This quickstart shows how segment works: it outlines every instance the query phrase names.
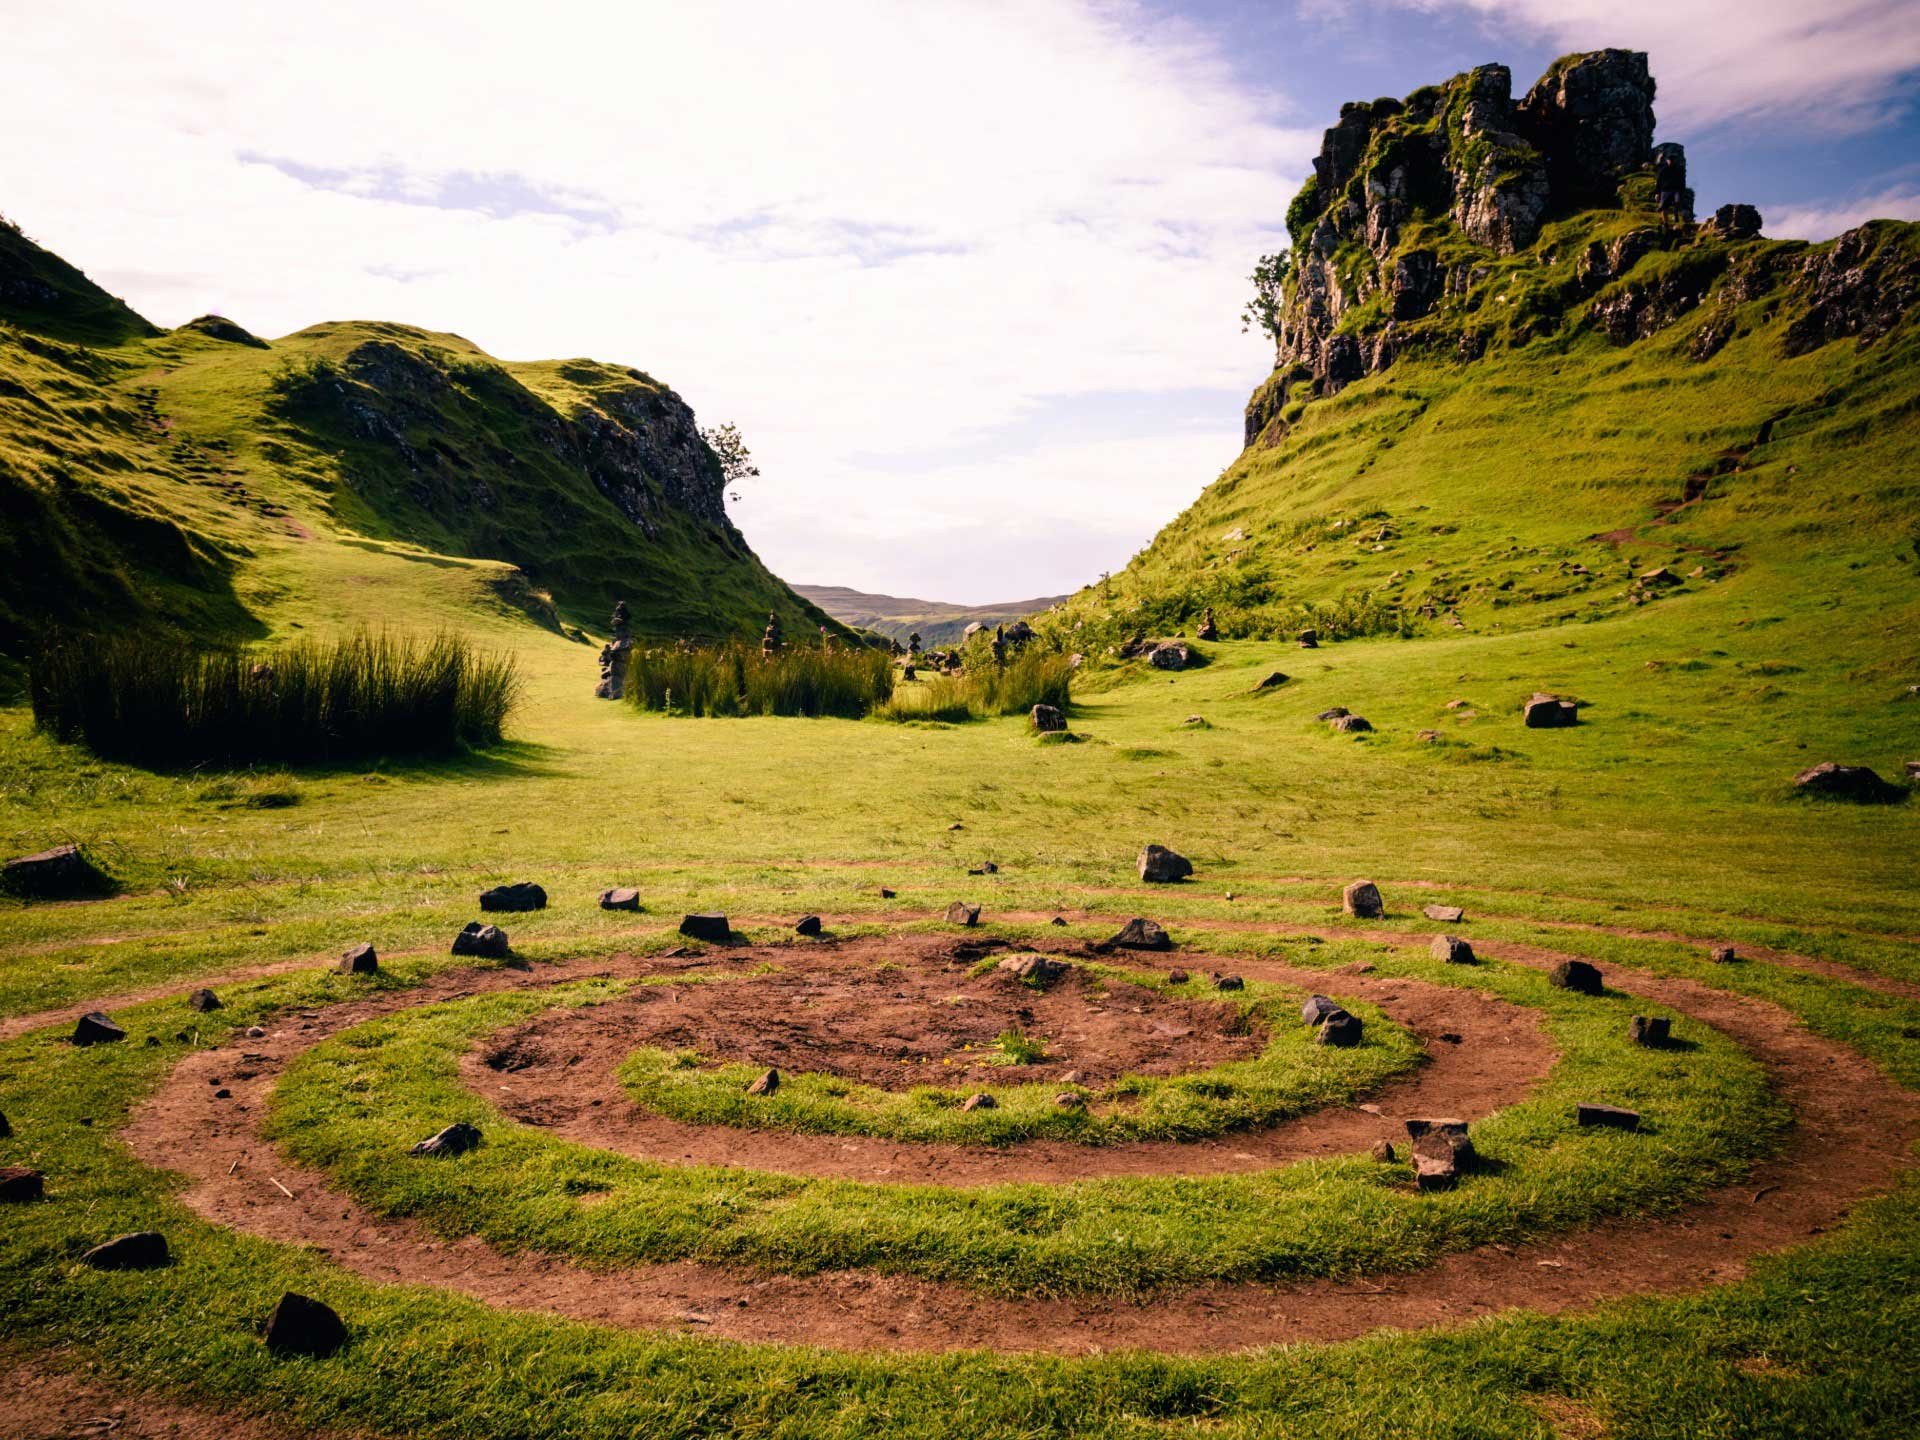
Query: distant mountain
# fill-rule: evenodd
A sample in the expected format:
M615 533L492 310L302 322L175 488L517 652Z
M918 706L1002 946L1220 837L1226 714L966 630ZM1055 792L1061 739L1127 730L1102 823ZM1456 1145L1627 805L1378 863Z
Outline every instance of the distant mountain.
M910 633L918 633L926 644L942 644L959 639L968 625L977 622L989 626L1042 612L1068 598L1062 595L980 606L970 606L863 592L839 586L793 585L794 592L843 623L904 641Z

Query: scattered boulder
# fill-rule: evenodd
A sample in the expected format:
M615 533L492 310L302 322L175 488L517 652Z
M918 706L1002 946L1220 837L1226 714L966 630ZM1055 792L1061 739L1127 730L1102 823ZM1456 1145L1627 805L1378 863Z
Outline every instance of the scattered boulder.
M1164 670L1179 671L1189 668L1193 660L1193 653L1186 643L1176 640L1161 643L1148 652L1147 659L1152 668Z
M1369 880L1360 880L1348 884L1343 890L1343 909L1347 914L1360 918L1378 918L1384 915L1384 903L1377 886Z
M1217 991L1244 991L1244 979L1237 975L1232 975L1215 972L1212 976L1212 983Z
M471 921L454 939L451 949L453 955L486 958L506 958L509 953L509 939L506 932L495 926Z
M1670 1042L1670 1017L1635 1015L1630 1020L1628 1035L1631 1042L1649 1048L1657 1048Z
M776 1068L770 1067L746 1087L746 1093L755 1096L771 1096L776 1092L781 1082L781 1076Z
M1138 869L1141 880L1148 883L1177 883L1193 875L1193 865L1178 853L1157 844L1149 844L1141 852L1138 861Z
M10 1138L13 1133L11 1125L4 1113L0 1111L0 1139Z
M1641 1118L1638 1112L1610 1105L1583 1102L1576 1105L1576 1120L1580 1127L1597 1127L1636 1131L1639 1127Z
M1823 762L1796 775L1793 782L1796 790L1804 794L1856 803L1889 803L1902 797L1904 792L1883 779L1871 768L1859 766L1845 766L1830 762Z
M1565 728L1578 724L1578 709L1575 702L1538 692L1526 704L1523 710L1523 720L1526 728Z
M1396 1160L1396 1153L1394 1147L1389 1141L1383 1139L1375 1142L1370 1150L1371 1157L1379 1163L1390 1164Z
M157 1268L168 1264L171 1258L166 1240L159 1232L146 1231L123 1234L87 1250L81 1257L83 1263L95 1270L112 1271Z
M408 1153L417 1156L455 1156L474 1149L480 1144L482 1136L480 1130L469 1122L457 1121L432 1136L412 1146Z
M1454 698L1445 703L1445 708L1452 711L1457 711L1467 709L1471 703L1466 698Z
M41 1172L22 1166L0 1166L0 1203L21 1203L42 1199L44 1194L44 1178Z
M1470 943L1463 938L1451 935L1442 935L1434 938L1430 946L1430 952L1433 957L1449 964L1473 964L1476 958Z
M895 890L883 886L879 888L878 892L879 898L886 899L896 898L897 893Z
M1342 1048L1354 1047L1361 1043L1363 1026L1359 1018L1343 1011L1329 1017L1318 1027L1315 1038L1317 1044Z
M1475 1158L1466 1120L1454 1119L1409 1119L1405 1123L1411 1142L1410 1148L1416 1187L1421 1190L1449 1189Z
M1460 907L1435 904L1423 907L1423 914L1429 919L1443 923L1458 923L1464 920L1464 912Z
M999 868L996 862L986 861L980 865L969 869L968 874L981 876L994 874L998 873Z
M1173 949L1173 944L1166 930L1154 920L1134 916L1107 944L1116 948L1149 951L1167 951Z
M1682 584L1682 579L1665 566L1644 571L1636 577L1636 583L1644 587L1665 587Z
M1759 237L1763 219L1757 208L1749 204L1734 203L1720 206L1711 218L1702 224L1702 229L1728 241L1743 241Z
M1022 982L1042 987L1052 983L1072 969L1070 963L1038 954L1022 954L1002 958L995 967L997 971L1010 975Z
M690 913L684 915L679 927L679 933L688 937L712 943L724 943L731 937L732 931L727 916L719 913Z
M1322 722L1329 722L1349 716L1352 712L1342 706L1335 706L1318 713L1315 718Z
M1345 1009L1329 997L1317 994L1312 996L1303 1004L1301 1012L1303 1023L1317 1027L1333 1016L1346 1014Z
M640 900L640 893L636 887L614 887L602 891L598 898L598 906L604 910L639 911L641 907Z
M1565 960L1555 965L1548 974L1549 983L1557 987L1596 997L1604 992L1601 972L1594 966L1581 960Z
M187 1000L188 1008L199 1013L208 1013L223 1008L223 1004L214 991L208 988L200 988L192 991Z
M278 1301L267 1322L264 1339L269 1350L282 1355L301 1355L319 1358L333 1355L346 1343L346 1330L340 1316L324 1303L293 1292L286 1292Z
M945 918L948 923L970 928L977 925L980 917L981 907L977 905L970 905L965 902L955 901L946 909Z
M71 1039L73 1045L83 1047L104 1043L114 1043L126 1040L126 1031L102 1011L85 1013L76 1023Z
M823 930L823 923L819 915L807 915L797 921L794 928L796 934L805 937L817 937L821 935Z
M484 912L526 912L544 909L547 905L547 894L540 885L529 882L517 882L494 887L482 892L479 897L480 909Z
M1282 671L1273 671L1254 686L1252 693L1264 693L1278 688L1289 682L1290 677Z
M377 953L372 943L362 942L351 947L344 952L337 968L340 973L351 974L368 974L376 972L379 967ZM472 953L460 950L460 942L456 939L453 954ZM477 927L469 926L469 930Z
M1086 1098L1077 1092L1063 1091L1056 1095L1055 1102L1057 1107L1065 1109L1084 1109L1086 1105Z
M1165 978L1168 984L1180 985L1188 983L1190 976L1184 969L1176 968L1168 971Z
M1435 730L1428 729L1417 732L1415 739L1420 743L1435 744L1439 743L1442 738L1439 732Z
M1062 711L1057 707L1043 703L1034 705L1030 713L1031 726L1037 733L1060 733L1067 729L1066 719Z
M1709 955L1711 962L1719 964L1726 964L1738 962L1739 957L1734 947L1722 945L1711 948Z
M1334 719L1329 728L1340 733L1365 733L1372 732L1374 728L1368 720L1358 715L1346 715Z
M962 1111L971 1113L977 1111L997 1108L997 1102L993 1096L984 1092L977 1092L967 1098L961 1107Z
M111 890L112 881L87 858L78 845L64 844L41 852L8 860L0 870L0 891L23 899L68 899L102 895Z
M1317 630L1311 628L1301 629L1298 635L1298 643L1301 649L1313 649L1318 647L1319 641Z

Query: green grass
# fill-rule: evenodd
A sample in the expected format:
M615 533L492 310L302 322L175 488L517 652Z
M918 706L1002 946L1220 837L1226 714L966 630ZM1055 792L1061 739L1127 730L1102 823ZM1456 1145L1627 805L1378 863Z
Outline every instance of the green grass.
M1035 705L1047 704L1067 713L1071 708L1072 668L1066 656L1030 646L1010 656L1004 665L993 665L982 645L974 645L965 670L958 676L930 673L926 677L897 685L888 701L874 707L877 718L903 722L918 721L953 722L1029 713Z
M885 701L893 686L893 667L887 653L862 646L791 644L770 655L742 644L707 648L635 649L629 658L624 697L639 710L704 717L791 716L858 718Z

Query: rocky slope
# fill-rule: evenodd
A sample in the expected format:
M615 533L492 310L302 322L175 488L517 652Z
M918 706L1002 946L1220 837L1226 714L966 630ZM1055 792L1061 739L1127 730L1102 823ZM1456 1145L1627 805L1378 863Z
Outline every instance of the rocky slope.
M270 629L291 569L338 586L338 569L418 553L501 563L461 572L487 600L527 611L546 624L602 624L615 599L627 599L640 635L751 638L775 609L798 634L830 620L767 572L725 513L721 470L682 397L641 371L585 360L502 364L460 337L377 323L324 324L269 343L218 315L164 333L11 227L0 228L0 516L0 653L18 654L50 623L93 625L153 621L192 631L246 636Z

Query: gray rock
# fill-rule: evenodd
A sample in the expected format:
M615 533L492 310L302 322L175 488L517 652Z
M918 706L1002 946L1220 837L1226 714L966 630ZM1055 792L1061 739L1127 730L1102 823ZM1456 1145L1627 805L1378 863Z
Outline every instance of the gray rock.
M747 1086L746 1094L757 1096L771 1096L776 1092L781 1082L781 1076L777 1069L770 1067Z
M476 1148L480 1144L482 1137L480 1130L468 1122L460 1121L447 1126L432 1136L412 1146L408 1153L417 1156L456 1156Z
M1904 791L1882 779L1872 768L1840 765L1833 762L1823 762L1796 775L1793 782L1796 789L1803 794L1858 803L1890 803L1904 797Z
M1069 963L1038 954L1022 954L1005 957L996 964L996 971L1010 975L1021 982L1043 987L1052 983L1067 973L1072 967Z
M353 974L367 974L376 972L379 967L377 954L372 943L362 942L351 947L344 952L337 968L340 973ZM457 939L453 953L472 953L460 951Z
M1187 971L1179 968L1168 970L1165 977L1168 984L1181 985L1188 983L1190 977Z
M494 887L482 892L479 897L479 907L484 912L526 912L544 909L547 905L547 895L542 887L532 882L517 882Z
M1720 964L1734 963L1740 958L1733 946L1722 946L1712 947L1709 953L1709 957L1712 962Z
M1057 707L1045 704L1035 704L1030 713L1030 722L1033 729L1041 733L1060 733L1067 729L1066 719L1062 711Z
M1212 983L1217 991L1244 991L1244 981L1241 976L1217 973L1212 976Z
M1326 996L1317 994L1310 997L1303 1005L1301 1011L1302 1021L1308 1025L1317 1027L1330 1018L1348 1013L1337 1002Z
M1253 693L1263 693L1271 691L1285 685L1291 678L1283 672L1273 671L1253 687Z
M978 925L982 907L964 902L955 901L948 908L945 914L947 923L970 928Z
M454 939L451 949L453 955L483 958L506 958L510 951L508 934L496 926L470 921Z
M1141 917L1134 917L1128 921L1121 931L1106 943L1115 948L1149 951L1167 951L1173 949L1173 944L1166 930L1155 921Z
M1396 1153L1392 1144L1383 1139L1374 1143L1370 1150L1371 1157L1379 1163L1390 1164L1396 1160Z
M1077 1110L1084 1109L1086 1105L1086 1097L1076 1092L1064 1091L1057 1094L1055 1098L1055 1103L1058 1108Z
M293 1292L286 1292L278 1301L267 1322L264 1339L268 1349L279 1355L299 1355L321 1358L334 1354L345 1344L347 1337L345 1327L339 1315L324 1303Z
M819 915L807 915L797 921L794 928L796 934L805 937L817 937L821 935L823 930L823 923Z
M1329 722L1349 716L1351 712L1346 707L1336 706L1318 713L1315 718L1322 722Z
M1141 881L1149 883L1177 883L1193 875L1193 865L1178 853L1157 844L1149 844L1141 852L1138 861L1138 870Z
M639 911L641 907L639 890L632 887L614 887L602 891L598 898L598 906L604 910Z
M103 895L113 889L111 880L89 860L77 844L64 844L41 852L8 860L0 870L0 892L24 899L73 899Z
M1526 728L1566 728L1578 724L1578 709L1574 702L1545 694L1536 694L1526 704L1523 710L1523 720Z
M1641 1117L1637 1112L1619 1107L1595 1103L1579 1103L1576 1107L1576 1120L1580 1127L1599 1127L1635 1131L1639 1128Z
M1298 637L1298 645L1304 649L1313 649L1318 647L1319 641L1317 630L1310 628L1300 630Z
M1411 1143L1410 1147L1416 1187L1422 1190L1448 1189L1473 1162L1475 1154L1465 1121L1456 1119L1408 1119L1405 1124Z
M1378 918L1384 915L1384 905L1382 897L1376 885L1367 879L1349 883L1343 890L1343 908L1345 913L1360 918Z
M1628 1035L1631 1042L1649 1048L1659 1048L1670 1041L1670 1017L1634 1015L1630 1021Z
M82 1262L90 1268L105 1271L114 1271L157 1268L168 1264L171 1258L166 1240L159 1232L146 1231L123 1234L87 1250L82 1256Z
M1354 1047L1361 1043L1363 1026L1359 1018L1344 1011L1338 1014L1330 1016L1318 1027L1315 1038L1316 1044L1344 1048Z
M1601 972L1594 966L1581 960L1565 960L1555 965L1549 972L1549 983L1559 988L1594 996L1602 994L1604 986Z
M223 1004L210 988L200 988L192 991L187 1000L188 1008L199 1013L208 1013L223 1008Z
M962 1111L971 1113L977 1111L997 1108L997 1102L993 1096L984 1092L978 1092L968 1097L961 1107Z
M1363 717L1356 715L1345 715L1330 721L1330 729L1340 733L1369 733L1375 729L1370 722Z
M44 1194L44 1178L41 1172L23 1166L8 1165L0 1167L0 1203L21 1203L42 1199Z
M727 916L719 913L689 913L684 915L679 927L679 933L687 937L711 943L724 943L730 939L732 932Z
M126 1040L126 1031L102 1011L93 1011L85 1014L77 1021L70 1040L73 1045L83 1047L104 1043L116 1043Z
M1460 907L1434 904L1424 907L1423 914L1429 919L1443 923L1458 923L1464 920L1464 912Z
M1436 936L1429 947L1433 957L1447 963L1458 964L1473 964L1476 958L1470 943L1464 939L1453 935Z
M1192 651L1188 645L1180 641L1167 641L1155 646L1147 655L1148 662L1154 669L1180 671L1190 667L1193 659Z

